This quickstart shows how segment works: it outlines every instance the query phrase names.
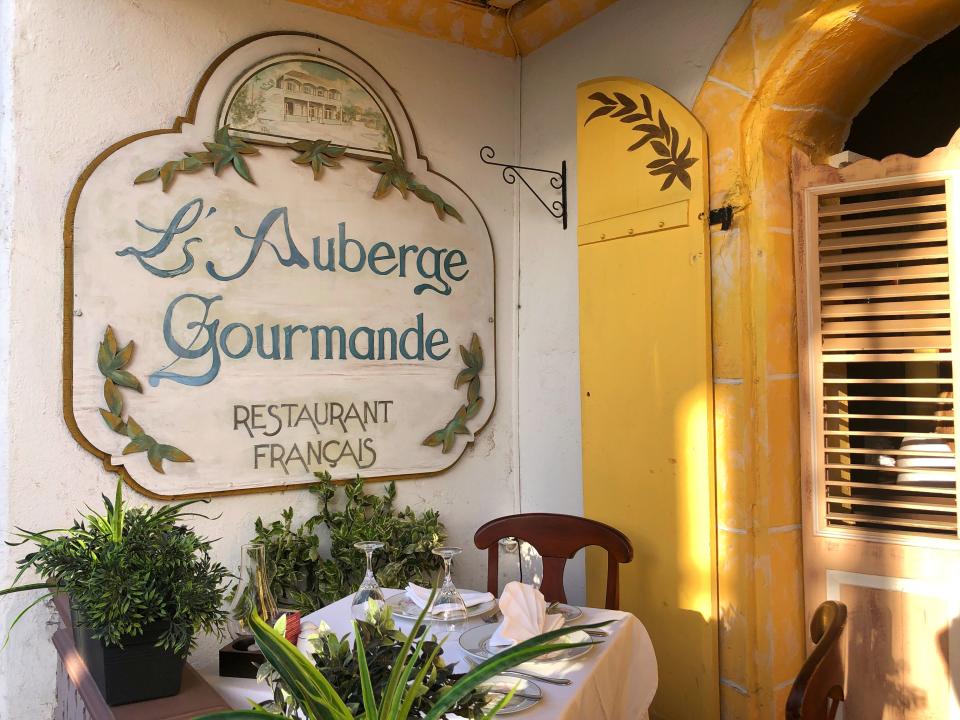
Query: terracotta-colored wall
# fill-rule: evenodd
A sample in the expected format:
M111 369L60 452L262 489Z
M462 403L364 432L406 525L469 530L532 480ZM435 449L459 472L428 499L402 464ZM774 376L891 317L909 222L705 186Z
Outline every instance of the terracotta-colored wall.
M785 699L806 651L802 587L797 406L798 391L789 156L795 146L819 158L840 150L851 120L876 88L916 51L960 24L960 4L953 0L819 0L756 0L745 14L712 67L694 107L710 138L711 208L728 202L740 208L730 232L714 231L712 276L717 465L721 702L722 718L782 718Z

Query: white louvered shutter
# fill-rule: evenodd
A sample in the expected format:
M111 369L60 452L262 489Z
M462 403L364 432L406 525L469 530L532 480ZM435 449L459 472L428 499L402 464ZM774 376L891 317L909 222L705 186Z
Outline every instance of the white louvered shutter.
M807 354L810 430L821 526L855 533L952 538L957 536L957 505L954 426L953 279L954 268L949 177L885 179L841 189L807 192L804 202L804 232L799 267L804 270L800 312L806 314L800 330L810 335L800 341Z

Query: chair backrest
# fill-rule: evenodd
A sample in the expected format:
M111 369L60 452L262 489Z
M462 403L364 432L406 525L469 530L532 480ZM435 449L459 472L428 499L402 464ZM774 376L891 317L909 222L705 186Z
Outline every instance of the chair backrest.
M548 602L566 602L563 581L565 562L586 546L600 546L608 552L606 603L607 609L619 609L619 563L629 563L633 557L633 546L624 534L612 527L600 522L570 515L543 513L528 513L501 517L490 521L476 531L474 541L477 549L488 549L488 574L487 591L498 595L498 576L499 541L504 538L513 537L532 545L543 559L543 576L540 588Z
M826 601L819 606L811 619L810 630L815 647L805 662L797 676L787 700L786 720L833 720L844 697L844 684L845 676L842 649L840 641L846 624L847 608L842 602Z

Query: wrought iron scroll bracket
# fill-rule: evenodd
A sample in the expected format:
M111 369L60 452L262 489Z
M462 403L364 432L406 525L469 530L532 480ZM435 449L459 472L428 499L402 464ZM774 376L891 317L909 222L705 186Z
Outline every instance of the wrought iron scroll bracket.
M480 158L486 164L502 168L502 177L507 184L515 184L518 178L523 183L546 210L555 218L561 220L563 229L567 229L567 200L566 161L562 162L560 171L496 162L494 160L496 154L492 147L484 146L480 151ZM550 187L561 192L561 199L548 204L523 176L523 172L548 174Z

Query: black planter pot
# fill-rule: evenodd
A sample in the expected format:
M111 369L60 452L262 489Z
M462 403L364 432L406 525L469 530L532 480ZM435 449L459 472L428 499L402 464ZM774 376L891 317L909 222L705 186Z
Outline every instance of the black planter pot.
M75 612L72 620L75 644L80 655L108 705L119 705L175 695L179 693L185 660L174 653L156 646L155 642L165 628L161 622L146 627L140 636L123 638L123 648L113 645L107 646L99 639L95 639L88 630L79 626Z

